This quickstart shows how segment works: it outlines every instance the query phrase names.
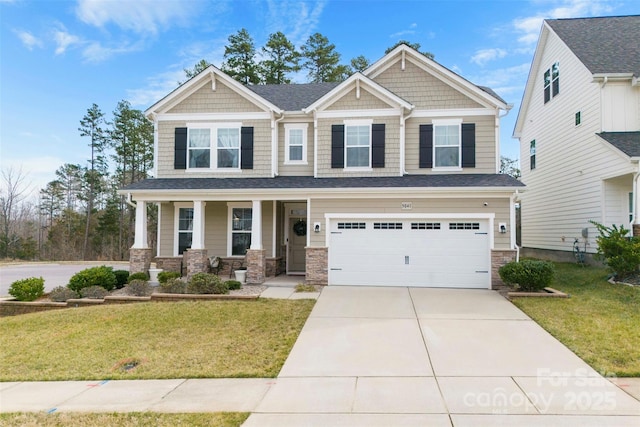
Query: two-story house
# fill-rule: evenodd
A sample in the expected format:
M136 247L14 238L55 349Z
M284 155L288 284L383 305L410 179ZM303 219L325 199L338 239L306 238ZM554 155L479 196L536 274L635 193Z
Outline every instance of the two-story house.
M638 214L639 199L638 182L640 173L640 16L557 19L544 21L514 131L514 137L519 138L522 179L528 190L521 195L522 245L526 254L542 257L570 258L574 242L578 238L580 249L592 253L597 252L597 231L590 220L609 225L615 224L635 229L634 234L640 234Z
M146 241L146 203L158 204L158 248L155 258L159 268L176 269L185 264L188 275L207 269L207 257L220 256L227 265L240 258L247 264L247 283L262 283L266 278L280 273L304 275L308 284L365 285L490 288L498 279L495 269L515 257L515 197L522 184L509 176L498 174L500 115L511 107L490 89L477 86L405 45L400 45L366 70L338 83L243 86L212 65L145 111L155 128L155 178L144 180L121 190L136 202L136 239L131 251L131 271L146 271L153 256Z

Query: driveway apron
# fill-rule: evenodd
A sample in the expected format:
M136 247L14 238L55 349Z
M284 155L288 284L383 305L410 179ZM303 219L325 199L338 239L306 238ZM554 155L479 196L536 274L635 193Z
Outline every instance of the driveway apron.
M244 425L249 426L396 426L559 425L640 425L640 403L600 375L508 301L494 291L450 289L366 287L325 287L277 379Z

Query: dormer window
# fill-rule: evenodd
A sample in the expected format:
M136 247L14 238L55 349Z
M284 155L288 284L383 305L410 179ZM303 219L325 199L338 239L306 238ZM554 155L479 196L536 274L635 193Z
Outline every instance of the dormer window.
M545 104L551 100L554 97L559 94L559 63L555 62L551 68L546 70L544 74L544 102Z

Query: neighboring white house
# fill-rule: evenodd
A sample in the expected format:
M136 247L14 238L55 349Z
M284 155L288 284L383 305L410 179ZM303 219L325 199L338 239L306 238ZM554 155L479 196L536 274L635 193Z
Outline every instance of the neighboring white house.
M575 238L579 239L581 247L586 243L587 252L596 253L597 229L588 221L592 220L609 225L624 225L627 229L640 222L637 211L640 150L640 16L544 20L513 135L520 140L522 180L528 188L521 196L522 232L521 243L526 253L541 256L563 254L549 251L572 251Z

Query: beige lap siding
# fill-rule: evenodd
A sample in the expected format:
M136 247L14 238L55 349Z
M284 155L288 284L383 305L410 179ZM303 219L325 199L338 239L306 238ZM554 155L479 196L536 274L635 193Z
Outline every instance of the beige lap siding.
M474 116L462 118L463 123L475 123L475 156L476 164L474 168L463 168L462 171L455 173L468 173L472 174L481 173L488 173L492 174L496 173L496 137L495 116ZM406 158L405 169L410 174L437 174L442 172L435 171L430 168L419 168L419 129L420 125L433 123L431 118L409 118L405 124L406 131L405 150ZM452 116L438 119L457 118Z
M332 104L327 107L327 110L357 110L380 109L397 108L397 106L389 105L376 96L372 94L362 87L361 86L359 99L357 96L357 92L355 88L348 92L343 96Z
M437 214L442 214L442 218L446 219L448 214L470 214L470 219L474 219L472 214L495 214L494 225L494 244L496 249L510 249L510 199L506 198L454 198L420 199L414 198L392 199L311 199L311 223L319 222L323 225L320 233L311 233L311 247L322 247L326 245L326 223L325 214L345 214L346 219L351 214L398 214L402 215ZM498 226L501 222L506 223L509 232L504 234L499 233ZM412 202L412 210L401 210L401 202ZM483 202L488 202L488 206L484 207Z
M211 81L208 80L197 90L187 98L169 110L168 113L221 113L244 112L263 112L260 108L219 81L216 81L216 87L215 91L212 90Z
M241 122L243 127L253 127L254 134L253 169L236 170L232 172L218 171L204 171L196 169L174 169L175 137L175 128L186 127L186 121L159 121L158 140L158 178L164 178L187 177L191 178L204 177L271 177L271 143L272 137L270 120L232 120L230 121L193 121L193 123L220 124L232 122ZM215 150L215 135L213 147Z
M285 128L285 123L281 121L278 125L278 171L281 176L313 176L314 137L314 126L313 121L307 121L303 122L286 122L287 124L298 123L303 123L307 124L307 165L295 164L291 164L285 165L286 155L286 148L285 137L286 133Z
M401 60L373 79L375 81L402 98L414 105L417 110L432 109L440 109L481 108L481 105L441 80L427 73L415 65L410 60L406 60L404 72L401 68Z

